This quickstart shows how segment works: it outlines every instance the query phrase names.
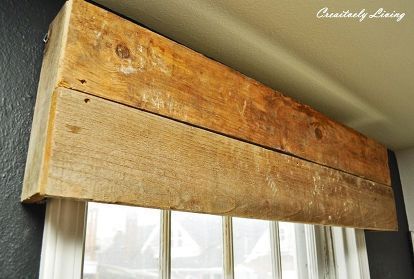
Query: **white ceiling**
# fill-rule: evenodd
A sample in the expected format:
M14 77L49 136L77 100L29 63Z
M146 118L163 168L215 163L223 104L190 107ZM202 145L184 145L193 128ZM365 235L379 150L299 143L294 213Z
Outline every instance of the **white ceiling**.
M389 1L385 0L367 1L271 0L152 0L96 0L100 4L129 17L163 35L168 37L231 67L281 92L313 107L336 120L378 140L392 149L397 150L414 146L414 1L405 0ZM399 23L394 19L366 19L360 23L357 19L319 19L315 16L318 10L326 6L331 10L340 12L344 10L359 11L365 8L370 14L381 8L390 11L405 12L405 16Z

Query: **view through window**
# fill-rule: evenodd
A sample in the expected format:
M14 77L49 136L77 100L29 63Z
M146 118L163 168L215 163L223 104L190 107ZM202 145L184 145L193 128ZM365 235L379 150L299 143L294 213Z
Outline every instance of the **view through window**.
M107 204L89 203L88 207L84 259L83 278L160 278L160 248L161 238L160 231L162 219L160 210ZM269 221L240 218L232 218L233 226L233 234L229 236L233 244L233 263L235 279L270 279L275 277L276 260L280 262L282 279L297 279L308 278L308 268L304 225L282 222L278 222L278 229L279 235L277 247L272 247L272 235ZM223 252L232 250L223 248L223 217L211 215L179 212L171 212L170 241L171 279L215 279L224 278ZM280 258L274 259L272 249L278 249Z
M171 217L171 278L180 279L190 279L194 278L209 279L216 279L223 278L223 251L222 226L222 218L219 216L180 212L172 212Z
M233 218L233 243L234 255L235 277L242 279L272 279L272 267L271 250L270 227L268 221L240 218Z
M308 277L307 271L306 250L305 248L306 246L304 227L302 224L298 224L283 222L279 222L279 228L280 248L281 258L282 274L283 278L288 279L304 279Z
M88 203L87 226L85 241L85 249L83 275L83 279L94 278L104 279L109 278L159 278L159 272L160 228L160 210L116 205L93 203Z

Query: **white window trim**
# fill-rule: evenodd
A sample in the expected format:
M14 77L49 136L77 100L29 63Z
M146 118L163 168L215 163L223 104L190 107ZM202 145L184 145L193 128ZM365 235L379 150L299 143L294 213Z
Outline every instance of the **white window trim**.
M49 199L47 203L41 258L39 278L44 279L77 279L82 278L83 259L86 225L87 203L78 201L61 199ZM306 277L309 279L330 278L343 279L341 278L370 279L368 260L363 230L358 230L346 228L304 225L307 268ZM171 211L163 210L161 214L160 253L160 279L170 279L171 255L170 247L171 237ZM234 269L232 237L232 222L231 217L223 217L223 266L225 279L234 279ZM278 222L269 222L270 227L273 274L274 279L281 279L282 277Z
M84 245L87 209L87 203L64 199L52 199L47 201L46 215L45 220L43 236L39 277L40 278L47 278L77 279L82 278L83 258Z
M334 254L336 270L336 278L339 279L355 278L368 279L370 278L368 259L365 241L364 231L349 228L333 227L331 228L334 250Z

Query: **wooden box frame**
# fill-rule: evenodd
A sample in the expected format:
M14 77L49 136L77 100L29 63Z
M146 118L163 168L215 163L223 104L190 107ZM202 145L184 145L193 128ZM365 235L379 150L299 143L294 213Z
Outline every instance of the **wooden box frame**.
M397 230L396 212L389 174L386 147L367 137L328 118L320 113L222 65L118 16L84 1L75 0L67 2L50 27L38 92L22 197L23 202L35 202L46 197L57 197L234 216L385 230Z

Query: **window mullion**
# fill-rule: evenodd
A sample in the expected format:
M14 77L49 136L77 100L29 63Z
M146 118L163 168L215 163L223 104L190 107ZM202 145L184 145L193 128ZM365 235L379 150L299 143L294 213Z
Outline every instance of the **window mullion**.
M308 276L310 279L315 278L328 278L330 279L335 278L335 270L334 257L332 243L331 232L329 227L314 225L305 225L305 233L307 252L308 272Z
M271 250L272 264L272 268L273 278L276 279L282 279L282 275L281 256L280 246L279 229L278 222L276 221L271 221L270 223L269 221L270 229L270 234Z
M224 279L233 279L234 277L234 268L233 245L233 235L232 218L229 216L223 216L223 263L224 275Z
M162 210L161 212L160 241L160 263L159 261L160 267L160 279L171 279L171 210Z
M325 226L319 226L319 231L320 239L323 244L321 248L321 252L323 256L324 274L324 278L336 279L335 265L335 261L333 244L331 227Z
M306 225L308 224L304 225L305 234L306 248L307 261L308 269L308 278L311 279L318 279L319 277L318 251L317 241L315 232L316 228L314 225Z

